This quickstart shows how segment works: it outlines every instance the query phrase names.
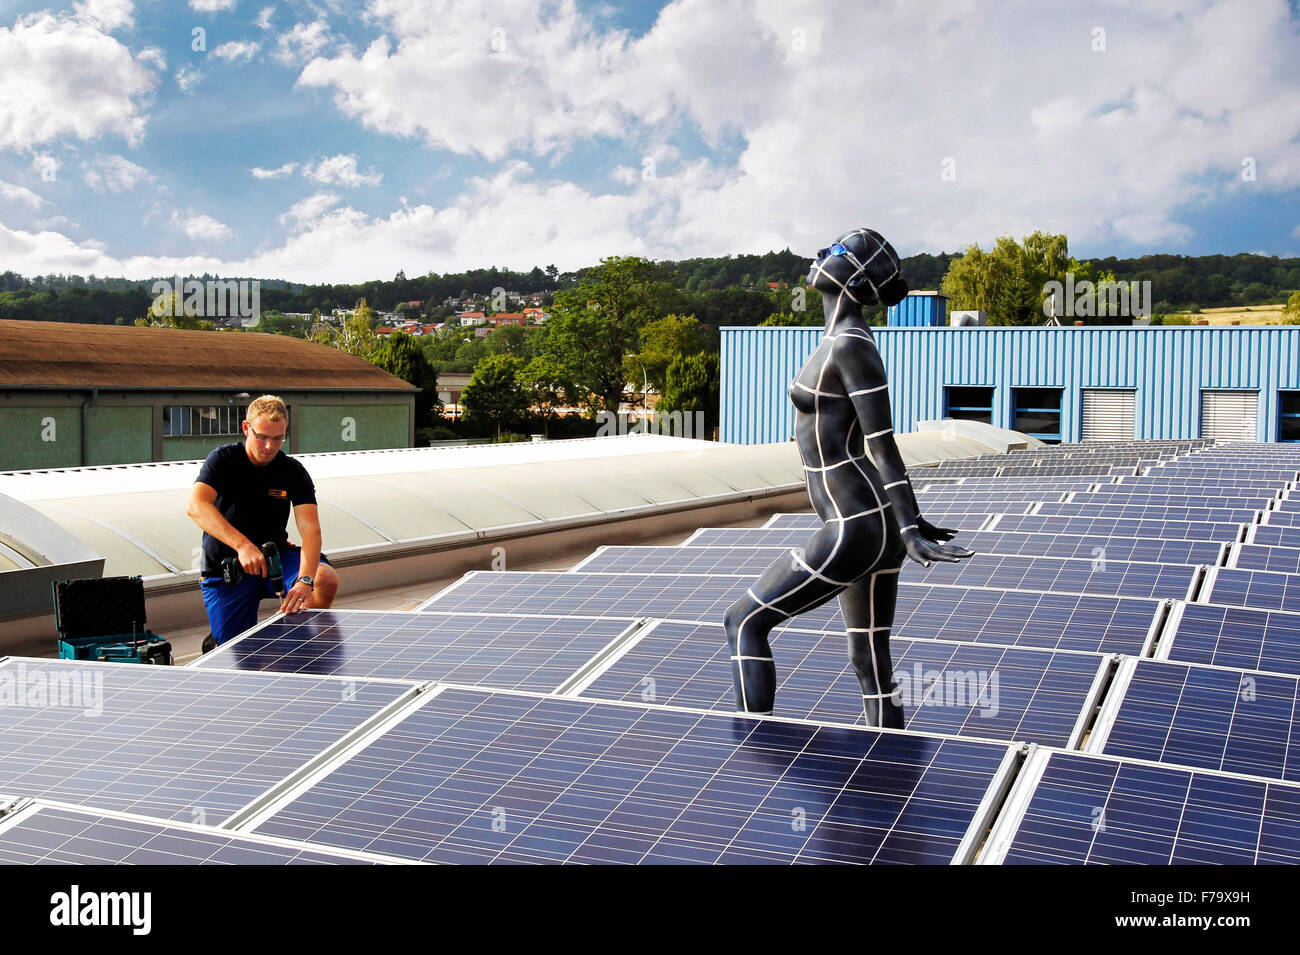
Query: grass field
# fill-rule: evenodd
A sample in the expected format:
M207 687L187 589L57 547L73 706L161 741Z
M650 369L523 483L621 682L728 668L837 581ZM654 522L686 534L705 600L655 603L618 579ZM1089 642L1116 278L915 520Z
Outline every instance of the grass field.
M1283 304L1256 306L1212 308L1202 309L1199 315L1191 315L1192 320L1205 319L1212 325L1227 324L1237 321L1242 325L1255 324L1274 325L1282 323Z

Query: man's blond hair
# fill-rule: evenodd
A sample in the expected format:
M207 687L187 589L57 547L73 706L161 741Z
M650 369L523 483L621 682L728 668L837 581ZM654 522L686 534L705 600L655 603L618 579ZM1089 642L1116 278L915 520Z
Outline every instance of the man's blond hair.
M247 409L246 418L250 423L258 417L266 417L273 421L287 420L287 406L280 397L273 395L264 395L251 402Z

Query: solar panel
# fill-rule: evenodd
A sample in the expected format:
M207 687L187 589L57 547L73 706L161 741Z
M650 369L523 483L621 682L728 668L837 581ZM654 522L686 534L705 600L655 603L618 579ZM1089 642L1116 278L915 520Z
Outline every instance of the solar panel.
M1246 540L1251 543L1276 547L1295 548L1300 548L1300 529L1278 524L1265 523L1251 526Z
M1300 864L1300 788L1282 783L1250 780L1204 771L1194 771L1038 749L1026 762L982 861L992 864Z
M505 688L555 690L631 626L633 619L420 614L359 611L310 611L276 619L200 658L197 667L445 681Z
M1238 569L1268 571L1287 574L1300 574L1300 548L1277 547L1253 544L1234 544L1227 566Z
M908 729L992 739L1026 740L1068 747L1078 739L1084 711L1090 708L1106 658L1098 654L1054 652L893 638L889 645ZM582 692L582 696L729 711L735 710L729 652L721 626L658 622L638 634L632 647ZM776 715L845 723L860 723L863 718L861 689L849 661L845 636L784 629L772 638L779 682L776 697Z
M992 476L997 474L1000 469L998 465L945 465L941 464L935 468L936 476Z
M1091 503L1108 506L1146 507L1160 507L1181 506L1197 508L1219 508L1257 510L1265 506L1270 498L1263 495L1192 493L1186 491L1152 492L1143 490L1130 493L1091 492L1074 494L1069 503Z
M1115 505L1085 501L1083 502L1047 503L1037 506L1033 516L1085 516L1117 519L1172 520L1242 524L1253 520L1257 510L1250 508L1229 508L1195 507L1172 504L1167 506Z
M1297 470L1289 467L1276 467L1252 468L1226 459L1218 462L1208 462L1204 465L1195 467L1179 466L1165 466L1152 469L1152 473L1161 476L1177 476L1189 478L1205 477L1211 480L1222 477L1224 468L1231 467L1234 475L1238 475L1245 480L1258 481L1275 481L1280 485L1297 479Z
M1024 504L1042 501L1062 501L1068 492L1039 489L1007 490L994 493L982 488L958 489L941 491L921 490L916 492L918 502L922 509L927 511L942 508L946 510L960 510L972 504L988 511L995 503L999 508L1012 504Z
M1103 555L1091 560L979 553L958 563L935 561L928 568L909 560L902 566L901 581L914 584L989 587L1012 590L1035 590L1166 598L1186 598L1197 572L1189 566L1122 562ZM788 559L789 551L754 548L723 547L707 548L608 546L600 548L570 572L633 574L726 575L758 576L776 560Z
M973 533L959 539L963 545L982 553L1017 554L1035 556L1191 565L1216 563L1223 545L1214 542L1132 537L1102 534L1072 535L1016 532L997 530Z
M956 563L935 561L928 568L910 562L903 567L900 579L909 583L979 587L994 587L1000 589L1159 598L1184 598L1188 596L1193 580L1200 571L1190 566L1127 562L1101 557L1091 560L1016 555L979 554Z
M1242 570L1220 567L1212 567L1208 571L1198 599L1202 602L1251 607L1262 609L1300 612L1300 575L1250 570Z
M951 511L945 508L924 511L926 518L936 525L958 528L959 523L972 529L983 523L987 516L1001 509L994 506L984 505L978 508L964 511ZM824 523L818 515L811 513L802 514L775 514L762 526L767 529L819 529ZM1016 505L1006 510L1017 512L1028 509L1029 505Z
M980 478L976 477L954 478L946 483L934 483L924 478L917 477L913 471L911 478L914 489L919 489L923 486L945 491L952 490L972 491L976 490L993 493L1000 493L1004 491L1022 491L1037 490L1047 492L1064 492L1085 490L1095 486L1098 482L1094 478L1054 479L1004 478Z
M1150 599L953 587L932 587L902 583L899 587L893 632L903 637L1109 653L1140 653L1152 642L1156 622L1162 620L1164 603ZM480 611L596 615L601 613L708 623L720 622L724 611L752 581L751 577L668 577L562 573L499 572L476 571L468 574L420 607L426 609L455 612ZM843 623L836 601L795 618L794 627L843 633Z
M1102 463L1081 463L1077 464L1063 463L1062 464L1014 465L1008 465L999 471L1000 476L1018 476L1030 475L1057 476L1080 475L1108 475L1112 473L1111 465Z
M1156 493L1172 493L1183 491L1214 493L1258 493L1271 499L1278 493L1279 485L1276 481L1235 480L1230 475L1222 474L1216 478L1164 478L1153 476L1126 478L1118 483L1100 486L1099 492L1107 492L1113 488L1122 490L1147 489Z
M1286 527L1300 527L1300 512L1283 511L1275 510L1265 510L1264 513L1263 523L1267 525Z
M964 532L956 541L978 553L1035 555L1093 560L1099 558L1172 564L1210 564L1218 562L1224 545L1208 541L1167 540L1097 534L1083 535L1007 532L995 530ZM718 546L788 548L806 544L811 531L755 528L702 528L680 546L692 548Z
M1122 666L1088 742L1088 751L1192 767L1213 769L1260 777L1295 780L1300 776L1300 744L1300 728L1293 723L1300 677L1148 660L1127 660Z
M1173 605L1157 655L1161 659L1251 670L1261 670L1300 675L1300 614L1205 604L1177 602Z
M361 848L419 860L444 862L727 863L763 862L944 863L969 856L993 808L990 794L1007 776L1014 752L1008 746L926 736L517 694L448 687L257 826L257 831L319 844Z
M321 848L210 828L162 822L143 817L35 802L0 820L0 865L61 864L98 865L179 865L202 864L231 865L356 865L390 861L381 857Z
M1130 517L1021 515L1003 514L988 526L988 530L1077 535L1099 534L1170 540L1193 540L1219 542L1235 540L1241 531L1242 522L1208 522Z
M412 684L93 663L77 661L7 658L0 668L0 719L0 789L106 809L128 811L166 819L219 823L374 719L390 705L413 694Z

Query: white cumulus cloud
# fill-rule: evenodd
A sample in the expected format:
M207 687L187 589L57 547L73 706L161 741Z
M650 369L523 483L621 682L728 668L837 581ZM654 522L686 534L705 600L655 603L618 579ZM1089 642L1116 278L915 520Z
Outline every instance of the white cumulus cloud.
M252 175L258 179L271 179L278 178L289 175L298 168L298 163L294 162L288 162L279 167L272 169L258 167L254 167L250 170Z
M189 0L189 7L196 12L207 13L211 13L234 10L237 0Z
M326 192L321 192L308 197L296 203L284 214L279 218L282 224L297 226L302 223L314 220L321 216L324 212L337 204L340 198L337 194Z
M478 3L375 0L368 10L384 31L367 49L320 56L303 68L299 84L332 91L337 107L369 130L424 141L430 148L494 160L561 154L578 142L614 141L607 181L656 198L643 238L659 255L710 254L790 245L810 252L847 226L875 225L908 251L948 249L1040 228L1066 232L1078 245L1179 245L1192 236L1185 212L1217 199L1300 187L1300 59L1294 55L1300 32L1285 0L1204 0L1176 9L1162 0L1103 0L1045 15L1029 0L984 6L960 0L888 5L852 16L833 0L672 0L645 34L635 38L583 13L572 0L540 5L524 0ZM694 134L720 148L688 175L665 158L648 177L635 152L655 159L654 144ZM1257 182L1239 176L1244 156L1257 160Z
M134 4L133 0L82 0L73 4L73 9L78 16L95 22L104 30L111 31L119 27L134 25L133 12Z
M201 76L201 70L187 65L181 67L177 72L174 77L178 87L182 93L186 93L197 83Z
M105 155L96 158L87 163L83 171L83 179L92 190L99 193L117 193L130 190L140 183L151 178L147 170L119 155Z
M4 79L0 86L0 148L29 149L67 134L88 140L106 132L123 136L134 145L144 132L145 116L140 102L155 87L154 75L139 63L124 45L88 19L58 18L44 12L20 16L12 27L0 27L0 64L4 64Z
M188 237L197 241L216 241L228 238L234 234L229 227L208 215L196 213L191 210L182 215L173 209L168 224L170 228L179 228Z
M277 58L287 64L296 64L309 61L328 44L331 39L327 25L322 19L309 23L297 23L290 31L279 38Z
M248 41L230 41L217 46L212 52L213 56L227 61L250 60L260 48L260 43Z
M340 154L320 160L314 167L304 167L303 174L308 178L324 184L335 184L352 187L364 185L377 185L382 181L383 175L372 168L364 173L359 172L357 167L358 163L357 157L350 155Z
M35 209L40 207L44 202L41 197L26 187L0 180L0 200L5 200L24 203Z
M139 51L136 55L137 62L146 64L160 71L166 71L166 62L165 57L161 49L157 47L149 47Z

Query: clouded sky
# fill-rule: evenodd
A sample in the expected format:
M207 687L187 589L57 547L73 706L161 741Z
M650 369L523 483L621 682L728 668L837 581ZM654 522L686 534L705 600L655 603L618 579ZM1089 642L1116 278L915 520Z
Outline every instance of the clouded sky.
M0 0L0 269L146 277L183 271L311 281L349 281L480 267L585 266L610 253L672 258L790 248L807 255L848 227L879 228L903 253L943 251L1037 229L1066 232L1076 256L1234 252L1300 255L1300 14L1295 0L1069 2L944 0L688 0L636 3L417 0L79 0L66 7Z

